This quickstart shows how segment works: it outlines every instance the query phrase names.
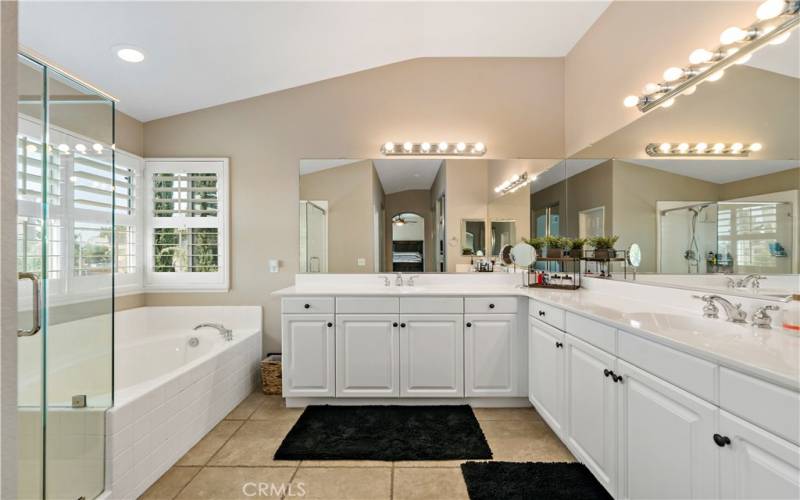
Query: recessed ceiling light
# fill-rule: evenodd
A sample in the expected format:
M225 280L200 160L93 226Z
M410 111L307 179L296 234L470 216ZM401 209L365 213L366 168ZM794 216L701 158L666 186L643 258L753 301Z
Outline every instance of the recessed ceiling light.
M145 57L141 49L135 47L129 46L115 46L113 49L114 52L121 60L132 63L137 63L143 61Z

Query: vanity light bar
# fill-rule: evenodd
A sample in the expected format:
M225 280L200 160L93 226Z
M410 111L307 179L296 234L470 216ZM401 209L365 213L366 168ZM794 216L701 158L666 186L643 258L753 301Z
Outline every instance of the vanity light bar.
M530 178L526 172L520 175L515 175L494 188L494 192L503 194L512 193L532 182L536 179L536 175Z
M487 150L485 144L481 142L472 143L460 142L456 143L440 142L423 142L419 143L407 142L400 143L390 142L385 142L380 149L381 153L388 156L467 156L472 157L483 156Z
M642 113L658 107L669 108L675 103L675 99L681 95L692 95L698 85L706 81L714 82L723 77L725 69L733 65L746 63L754 52L768 44L777 45L786 41L792 32L800 23L800 0L767 0L758 7L756 14L758 20L747 28L731 27L723 31L720 37L721 45L712 51L700 48L692 52L689 57L690 64L685 67L669 67L662 76L664 80L660 83L647 83L640 96L630 95L623 100L624 107L637 107Z
M680 143L676 144L670 143L651 143L647 145L645 149L647 154L652 157L745 157L749 156L750 152L758 152L764 147L759 143L753 143L748 146L738 143L727 144L723 143L708 144L702 142L700 143Z

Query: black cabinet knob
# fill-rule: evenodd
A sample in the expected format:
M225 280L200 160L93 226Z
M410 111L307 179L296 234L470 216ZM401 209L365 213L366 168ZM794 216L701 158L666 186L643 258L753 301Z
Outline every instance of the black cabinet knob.
M545 311L539 310L541 311L538 311L539 316L542 317L546 315Z
M559 342L556 342L555 345L558 348L563 348L563 343Z
M607 377L611 376L613 372L612 371L608 369L604 369L604 376Z
M489 307L490 309L494 309L495 308L495 304L491 303L490 302Z
M332 322L328 322L327 325L328 328L333 327L333 323Z
M400 327L403 328L407 327L406 326L406 323L400 323Z
M624 378L620 375L617 375L612 372L612 378L615 383L622 383L623 379Z
M467 322L466 325L467 327L471 327L472 325L472 323L471 322Z
M726 436L723 436L719 434L714 434L713 437L714 442L715 442L718 446L723 447L726 445L730 445L731 443L730 439Z
M398 327L398 323L396 322L394 322L393 325L393 327Z
M311 307L310 304L304 304L304 308L307 309L309 309Z

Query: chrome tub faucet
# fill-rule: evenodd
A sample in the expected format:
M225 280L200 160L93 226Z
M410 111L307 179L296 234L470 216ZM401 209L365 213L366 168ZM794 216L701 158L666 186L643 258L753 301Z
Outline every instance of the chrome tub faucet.
M223 325L219 323L201 323L194 327L193 330L198 330L198 329L207 327L216 329L225 341L233 341L233 333L231 329L228 329Z

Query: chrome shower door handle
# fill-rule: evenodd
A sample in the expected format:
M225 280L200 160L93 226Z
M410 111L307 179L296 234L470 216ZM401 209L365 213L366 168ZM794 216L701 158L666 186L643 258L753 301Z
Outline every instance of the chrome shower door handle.
M33 306L32 310L33 318L33 324L30 330L18 329L17 332L17 337L25 337L34 335L39 332L41 328L40 315L40 284L38 276L34 273L26 272L21 272L17 274L19 280L28 279L32 281L32 296Z

